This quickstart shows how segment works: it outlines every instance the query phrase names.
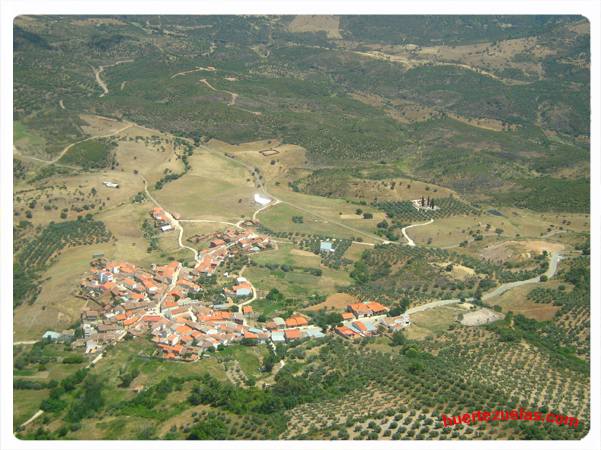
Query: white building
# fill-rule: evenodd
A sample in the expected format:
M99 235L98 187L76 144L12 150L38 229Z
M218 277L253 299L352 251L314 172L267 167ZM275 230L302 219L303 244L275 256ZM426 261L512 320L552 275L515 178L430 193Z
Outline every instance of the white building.
M265 206L269 204L272 200L269 198L262 195L258 193L255 193L254 196L254 201L262 206Z

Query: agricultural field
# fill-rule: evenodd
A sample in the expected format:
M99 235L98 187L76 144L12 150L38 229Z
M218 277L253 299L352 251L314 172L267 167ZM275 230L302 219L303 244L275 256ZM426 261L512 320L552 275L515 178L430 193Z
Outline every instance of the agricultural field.
M20 16L14 21L13 228L13 418L16 437L29 440L275 440L577 440L590 428L590 229L589 22L573 16L205 16ZM91 344L89 312L125 308L129 288L103 280L134 264L131 282L144 285L144 308L140 328L124 313L103 316L121 336L100 347ZM578 426L510 421L445 427L441 418L475 410L511 409L521 407L578 417ZM344 337L343 327L359 326L361 302L374 306L365 320L375 326ZM145 323L166 320L193 334L170 334ZM177 346L195 351L175 356ZM182 306L191 315L173 318ZM287 330L279 339L273 326Z

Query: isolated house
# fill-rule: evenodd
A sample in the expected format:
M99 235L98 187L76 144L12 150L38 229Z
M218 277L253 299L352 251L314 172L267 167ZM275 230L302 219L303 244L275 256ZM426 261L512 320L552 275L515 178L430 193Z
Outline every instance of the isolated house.
M248 296L252 294L252 286L249 282L244 282L240 284L232 287L232 289L237 297L243 297Z
M321 241L320 244L320 252L334 252L333 246L333 242L329 241Z

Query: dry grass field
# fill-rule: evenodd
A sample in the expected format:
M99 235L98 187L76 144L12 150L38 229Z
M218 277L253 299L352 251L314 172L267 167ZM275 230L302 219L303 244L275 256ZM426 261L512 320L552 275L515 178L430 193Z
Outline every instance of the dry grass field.
M344 311L349 304L356 303L360 301L357 297L346 293L336 293L328 296L324 302L306 308L307 311L317 311L322 309L340 311Z
M534 285L526 285L508 291L500 296L487 300L486 304L492 306L497 305L501 306L503 312L511 311L515 314L521 314L529 318L539 320L551 320L561 307L546 303L536 303L527 298L529 292L540 286ZM556 281L550 281L545 284L545 287L555 287L560 283Z
M410 339L420 340L440 333L447 330L451 324L456 323L459 314L465 314L466 309L458 305L448 305L441 307L423 311L411 315L411 325L405 331L406 336Z
M258 208L253 199L253 195L256 191L247 170L225 159L207 152L198 152L190 157L191 170L185 175L178 179L167 184L160 190L154 191L153 195L161 205L169 210L178 212L183 219L194 219L217 220L235 222L242 217L250 217L254 211Z
M291 172L297 169L301 169L307 166L307 159L306 150L301 146L290 144L282 144L278 139L272 139L242 143L237 145L230 144L223 141L213 139L206 145L212 149L230 155L250 166L259 168L264 177L267 184L273 184L279 181L285 185L289 180Z
M115 151L116 160L119 164L118 169L126 173L131 175L134 171L138 171L145 176L149 183L153 184L163 176L166 170L176 173L183 172L183 164L181 160L177 159L173 136L137 127L133 127L121 133L118 142L118 146Z
M317 32L324 31L330 39L342 39L339 28L340 24L340 17L334 16L301 15L303 16L296 16L288 26L288 31L295 33L312 32Z
M590 224L588 215L580 214L554 213L538 214L525 210L518 210L514 208L497 208L504 216L488 214L477 216L455 216L436 220L428 226L413 228L407 232L418 245L426 245L431 238L431 245L438 247L454 246L465 240L471 241L470 232L479 232L486 239L496 240L496 228L503 230L501 235L504 239L516 237L523 238L537 238L544 237L548 240L560 242L566 238L567 232L588 232Z
M81 275L88 270L92 255L96 253L103 253L109 256L113 247L111 243L101 244L67 249L58 257L56 261L44 274L46 280L43 284L41 292L32 305L25 303L15 309L13 317L14 332L13 339L20 340L38 339L47 330L61 330L67 328L79 319L81 311L86 302L74 296L73 291L77 288Z

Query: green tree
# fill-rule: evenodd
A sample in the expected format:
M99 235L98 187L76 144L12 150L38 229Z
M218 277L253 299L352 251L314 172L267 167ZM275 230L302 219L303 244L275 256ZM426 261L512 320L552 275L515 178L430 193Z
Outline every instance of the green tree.
M404 335L401 331L397 331L392 334L391 341L391 345L396 346L404 345L406 343L406 339Z
M209 417L203 421L196 424L191 428L187 438L189 440L223 440L227 439L228 435L227 429L225 423L220 419L216 417Z

